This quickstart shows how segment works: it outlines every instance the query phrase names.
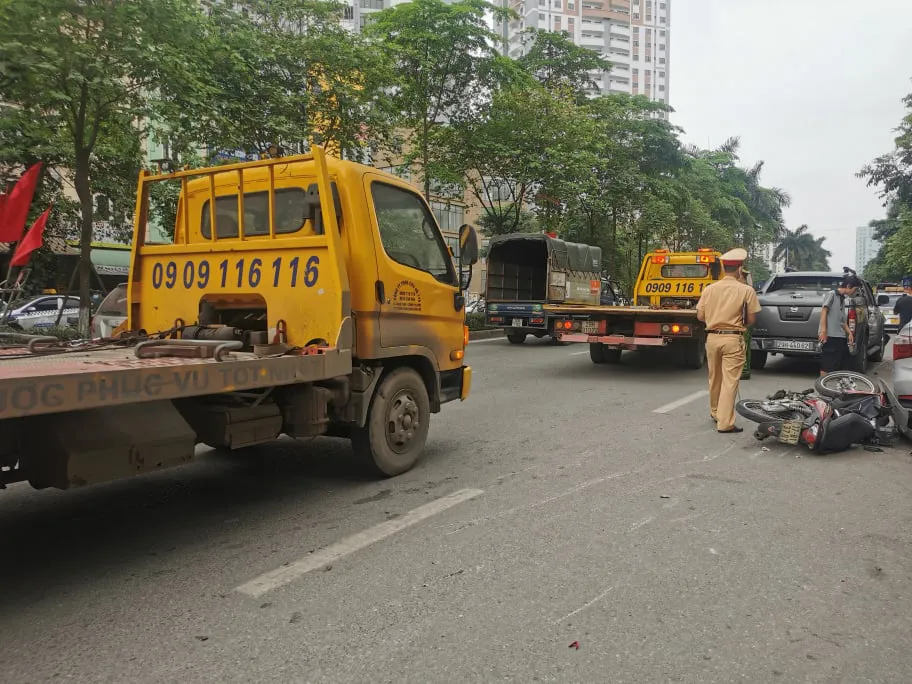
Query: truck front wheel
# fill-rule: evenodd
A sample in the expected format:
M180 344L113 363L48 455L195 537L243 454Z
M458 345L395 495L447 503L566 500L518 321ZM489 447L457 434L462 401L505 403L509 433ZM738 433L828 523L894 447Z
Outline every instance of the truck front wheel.
M420 375L412 368L399 368L389 373L381 382L371 402L366 425L352 429L352 443L355 453L368 469L381 476L394 476L408 471L415 465L422 453L426 443L429 428L430 408L427 389Z

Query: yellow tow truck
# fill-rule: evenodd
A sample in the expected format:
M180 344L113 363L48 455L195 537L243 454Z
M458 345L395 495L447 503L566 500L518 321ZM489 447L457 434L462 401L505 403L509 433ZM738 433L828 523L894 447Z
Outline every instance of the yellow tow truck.
M158 175L139 175L125 331L120 337L67 344L45 337L4 334L0 351L0 488L12 482L65 489L153 471L189 461L198 443L231 450L271 441L284 434L294 437L350 436L356 456L377 475L392 476L412 468L424 449L430 418L446 402L467 399L472 371L463 361L469 332L464 324L464 290L479 252L476 230L462 226L458 268L426 201L401 179L366 166L328 157L316 146L310 154ZM167 212L150 200L150 190L159 183L180 184L173 244L154 244L146 238L149 223Z
M634 288L632 306L549 305L544 308L548 313L557 317L556 326L559 341L589 344L591 361L597 364L619 364L624 349L666 348L686 367L698 369L705 365L705 327L696 317L696 305L704 288L722 277L721 253L705 247L693 252L670 252L661 248L648 253L643 260Z

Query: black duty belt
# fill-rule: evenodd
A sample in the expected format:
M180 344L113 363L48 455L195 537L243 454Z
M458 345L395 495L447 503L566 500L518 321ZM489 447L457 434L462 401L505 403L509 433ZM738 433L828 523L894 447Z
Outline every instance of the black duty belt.
M743 335L743 331L731 330L708 330L707 332L710 334L720 334L739 335Z

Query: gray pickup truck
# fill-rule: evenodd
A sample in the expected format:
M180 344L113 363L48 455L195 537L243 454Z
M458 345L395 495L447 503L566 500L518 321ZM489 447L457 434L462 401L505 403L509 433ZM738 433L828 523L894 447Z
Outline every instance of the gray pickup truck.
M758 295L762 309L757 316L751 339L751 366L755 369L762 369L771 355L820 357L818 336L821 308L825 295L836 288L844 277L844 273L830 272L789 272L775 275L768 280ZM854 299L856 315L856 350L853 370L866 371L868 361L881 362L888 340L885 330L885 322L869 284L862 280L862 285Z

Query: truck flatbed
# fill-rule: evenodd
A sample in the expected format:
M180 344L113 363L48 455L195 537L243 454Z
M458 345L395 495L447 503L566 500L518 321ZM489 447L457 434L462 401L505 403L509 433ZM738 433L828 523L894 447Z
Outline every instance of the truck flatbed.
M621 316L626 315L652 315L672 317L689 317L696 318L697 314L696 309L674 308L656 308L644 306L621 306L599 305L544 305L543 310L556 314L600 315L604 314Z
M24 347L0 349L0 420L110 406L259 389L344 376L351 372L352 354L349 349L323 348L316 353L289 353L266 356L236 352L226 354L221 358L185 358L178 356L163 356L155 358L137 358L136 347L48 354L32 354Z

